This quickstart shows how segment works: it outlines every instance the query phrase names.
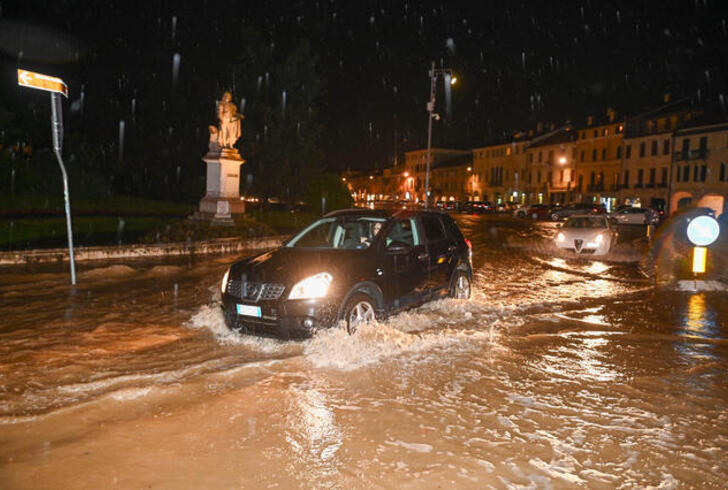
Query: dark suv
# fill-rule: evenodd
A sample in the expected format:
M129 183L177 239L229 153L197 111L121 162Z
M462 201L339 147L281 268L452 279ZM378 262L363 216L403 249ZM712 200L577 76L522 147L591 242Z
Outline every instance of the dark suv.
M399 211L392 215L382 210L357 210L333 211L307 227L277 249L236 262L225 274L222 283L222 303L226 324L233 330L262 335L289 338L310 337L316 330L336 326L342 319L350 332L359 325L446 295L463 299L469 298L472 275L472 247L451 217L443 213L423 211Z

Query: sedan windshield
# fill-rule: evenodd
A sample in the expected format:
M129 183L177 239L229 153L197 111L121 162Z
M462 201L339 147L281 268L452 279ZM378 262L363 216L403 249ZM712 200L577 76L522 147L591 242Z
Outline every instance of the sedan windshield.
M564 228L607 228L607 224L605 218L595 217L574 217L567 220L564 225Z
M369 247L386 220L381 218L353 216L323 218L315 222L306 228L287 243L286 247L328 249L365 249Z

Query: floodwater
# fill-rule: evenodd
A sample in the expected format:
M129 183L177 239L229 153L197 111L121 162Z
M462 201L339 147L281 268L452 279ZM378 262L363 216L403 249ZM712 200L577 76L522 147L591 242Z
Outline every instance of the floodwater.
M3 269L0 278L0 488L138 488L416 488L723 487L728 479L728 295L723 292L693 293L655 289L636 264L628 261L578 261L550 256L538 247L515 247L550 233L543 225L481 216L457 218L474 245L475 293L470 301L442 300L361 329L353 337L335 328L302 343L239 336L226 330L217 303L220 276L235 257L204 258L193 262L127 262L123 264L83 264L76 289L69 288L66 268Z

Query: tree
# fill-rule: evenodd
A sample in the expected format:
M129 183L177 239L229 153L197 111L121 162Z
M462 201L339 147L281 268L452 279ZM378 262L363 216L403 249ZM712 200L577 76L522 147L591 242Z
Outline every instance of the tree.
M248 161L242 168L244 192L257 194L265 198L273 196L279 197L291 203L308 198L308 185L322 177L322 155L320 147L322 128L318 118L318 109L323 91L323 82L317 72L317 59L312 53L308 41L302 41L283 57L278 59L274 48L257 41L258 36L251 36L251 41L233 67L234 78L238 97L242 96L240 112L244 114L242 144L242 156Z

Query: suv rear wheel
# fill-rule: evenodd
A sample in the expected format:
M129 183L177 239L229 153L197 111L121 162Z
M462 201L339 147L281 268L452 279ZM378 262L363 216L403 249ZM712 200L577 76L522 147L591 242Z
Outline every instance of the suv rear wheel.
M376 320L375 308L375 304L371 297L363 293L356 293L350 297L345 306L344 311L344 319L346 322L346 327L349 334L353 334L359 326Z

